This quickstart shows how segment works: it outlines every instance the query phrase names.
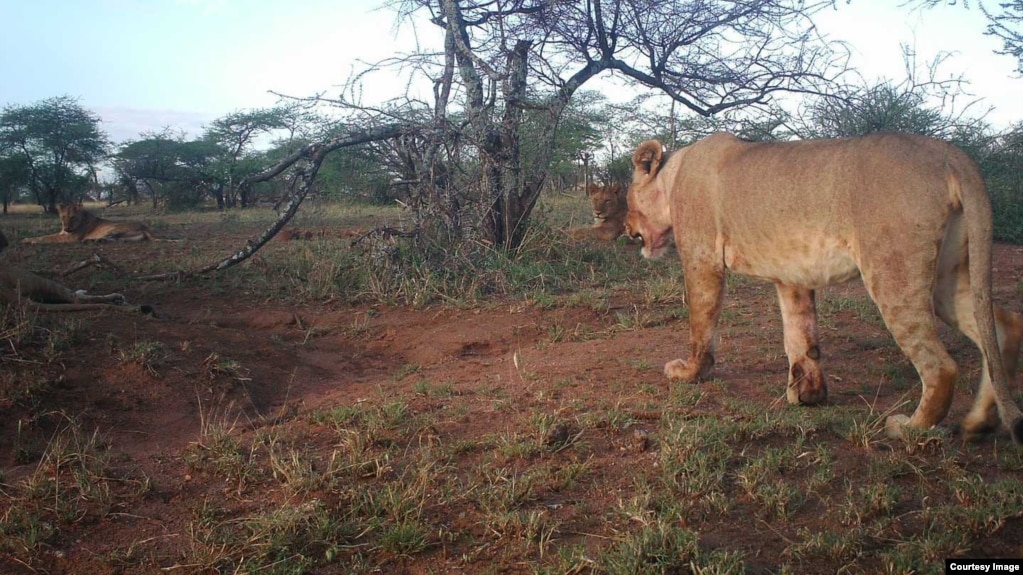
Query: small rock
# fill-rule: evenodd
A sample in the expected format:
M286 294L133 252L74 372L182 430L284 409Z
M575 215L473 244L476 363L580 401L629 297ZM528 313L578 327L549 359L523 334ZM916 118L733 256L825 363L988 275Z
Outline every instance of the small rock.
M557 449L567 444L572 436L572 432L569 426L564 423L558 423L551 425L547 430L543 442L545 447Z
M630 443L632 451L639 453L644 453L649 447L649 439L648 432L642 429L637 428L632 431L631 436Z

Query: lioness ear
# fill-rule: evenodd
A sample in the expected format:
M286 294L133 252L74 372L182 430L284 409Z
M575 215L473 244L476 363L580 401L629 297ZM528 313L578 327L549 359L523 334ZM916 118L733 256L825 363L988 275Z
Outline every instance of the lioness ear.
M663 154L663 147L659 141L655 140L649 140L639 145L632 159L634 167L641 172L650 176L655 176L660 167Z
M587 190L587 194L588 196L592 196L599 191L599 186L594 183L590 183L588 186Z

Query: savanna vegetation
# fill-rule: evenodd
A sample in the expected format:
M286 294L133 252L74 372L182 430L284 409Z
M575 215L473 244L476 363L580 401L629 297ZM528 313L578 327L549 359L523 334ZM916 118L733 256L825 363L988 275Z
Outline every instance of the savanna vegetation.
M833 2L647 2L483 2L404 0L391 3L401 26L439 26L444 45L373 65L333 96L282 99L274 108L228 113L196 136L168 129L112 144L95 114L67 95L0 111L0 227L11 242L0 263L39 271L75 288L119 292L156 310L155 317L100 313L48 315L0 302L0 571L14 573L892 573L941 573L946 556L1023 557L1023 452L1000 433L972 442L944 429L887 440L882 427L888 414L911 411L919 395L919 381L859 284L825 290L819 297L825 370L834 377L828 406L791 408L784 403L785 359L773 286L733 277L722 319L719 379L697 385L666 384L659 367L685 344L686 300L677 261L643 262L632 245L573 240L565 229L590 225L583 183L629 181L634 144L655 136L674 148L721 128L752 139L846 136L888 130L922 133L955 142L979 162L992 196L998 240L1023 243L1023 123L993 127L965 110L944 106L962 83L908 60L906 79L855 82L844 52L815 35L812 16ZM107 217L143 220L167 243L27 246L18 239L56 232L55 205L78 200ZM429 88L382 104L361 102L360 82L396 67L416 72ZM996 249L996 301L1017 312L1023 286L1023 252L1005 243ZM950 424L969 406L980 363L970 342L950 331L943 336L962 369ZM989 9L991 31L1018 57L1018 1ZM608 76L642 89L631 102L614 101L590 88Z

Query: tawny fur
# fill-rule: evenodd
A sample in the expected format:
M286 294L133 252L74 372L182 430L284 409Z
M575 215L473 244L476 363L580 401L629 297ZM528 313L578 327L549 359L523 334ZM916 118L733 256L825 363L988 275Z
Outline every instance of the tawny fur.
M573 229L571 233L574 238L590 238L610 242L615 240L624 233L624 225L627 211L626 188L620 184L601 185L591 184L586 192L592 208L594 222L591 227Z
M920 373L924 391L912 418L891 417L889 432L899 435L903 424L924 430L942 422L950 407L958 369L939 339L934 315L963 332L979 346L984 361L976 402L962 424L967 433L986 431L1004 422L1017 443L1023 441L1023 417L1010 392L1023 334L1021 315L991 305L992 216L990 204L978 168L961 150L938 140L914 135L880 134L856 138L764 143L745 142L726 134L716 134L666 156L659 141L644 142L633 155L634 174L628 197L627 236L642 239L645 258L661 256L673 235L683 266L690 310L691 356L665 364L668 378L690 381L709 376L714 363L714 333L722 302L726 270L775 282L782 311L785 350L790 364L787 398L792 403L817 403L827 398L826 380L821 368L814 297L817 288L861 277L895 339Z
M49 235L22 239L23 243L33 244L44 243L67 243L114 240L129 241L152 241L156 239L146 225L140 222L128 221L113 221L98 217L85 209L80 204L58 205L58 213L60 217L62 230L58 233Z
M111 309L119 311L137 312L144 311L151 313L147 306L142 307L125 305L125 298L122 294L89 295L81 291L73 291L65 286L24 269L10 265L0 260L0 300L10 305L19 305L38 311L57 311L64 312L103 309ZM8 244L6 237L0 230L0 253Z

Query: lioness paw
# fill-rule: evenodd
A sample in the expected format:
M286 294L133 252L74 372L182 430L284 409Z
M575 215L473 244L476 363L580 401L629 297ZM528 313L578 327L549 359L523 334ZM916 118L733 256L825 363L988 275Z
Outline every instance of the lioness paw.
M705 370L703 365L695 362L676 359L665 364L664 372L667 377L672 380L680 380L684 382L694 382L709 375L709 365Z
M908 427L910 419L908 416L901 414L889 416L886 420L885 427L886 436L890 439L904 439L906 436L906 427Z

